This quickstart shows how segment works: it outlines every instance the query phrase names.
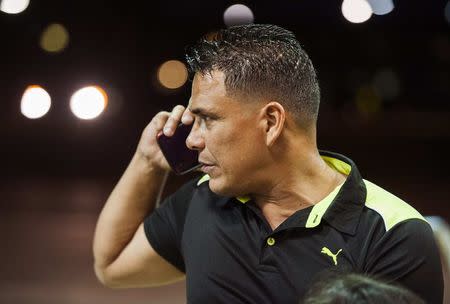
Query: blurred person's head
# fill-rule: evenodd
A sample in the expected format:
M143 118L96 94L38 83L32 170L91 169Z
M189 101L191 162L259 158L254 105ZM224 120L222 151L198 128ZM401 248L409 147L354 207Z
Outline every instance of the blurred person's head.
M328 273L325 275L321 275L319 280L316 280L306 294L301 304L392 304L426 304L423 300L413 293L405 288L400 286L386 283L377 279L358 274L344 274Z
M307 151L316 151L316 123L320 99L320 92L315 70L310 59L292 32L274 25L264 25L252 24L232 27L206 36L197 43L187 49L186 59L193 79L189 108L197 115L192 132L187 141L188 147L199 151L200 162L211 165L206 173L210 174L210 188L215 192L234 196L250 193L263 185L271 187L267 172L287 172L282 168L285 163L291 163L295 155L290 152L295 150L297 156Z

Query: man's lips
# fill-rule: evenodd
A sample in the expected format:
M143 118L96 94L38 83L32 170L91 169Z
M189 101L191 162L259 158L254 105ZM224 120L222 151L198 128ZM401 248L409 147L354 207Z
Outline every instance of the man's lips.
M214 165L214 164L210 162L205 159L204 159L201 157L199 157L198 160L199 163L203 165L211 166Z
M214 166L215 165L210 163L199 161L200 165L201 163L201 168L199 169L205 173L209 173L213 168Z

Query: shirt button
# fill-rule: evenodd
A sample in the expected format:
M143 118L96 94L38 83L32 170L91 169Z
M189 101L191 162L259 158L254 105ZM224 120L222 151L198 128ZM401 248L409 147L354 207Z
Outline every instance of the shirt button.
M273 246L275 243L275 239L273 237L269 237L267 240L267 243L269 246Z

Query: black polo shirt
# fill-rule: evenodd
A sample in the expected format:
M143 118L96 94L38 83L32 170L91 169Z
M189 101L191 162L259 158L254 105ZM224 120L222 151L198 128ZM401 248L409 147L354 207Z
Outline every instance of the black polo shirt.
M346 181L324 199L313 206L297 211L273 231L259 209L250 198L234 198L218 196L209 189L208 176L190 181L172 195L144 221L145 232L152 247L169 262L186 274L187 303L298 303L317 274L329 270L362 273L400 283L413 291L430 303L442 303L443 291L443 280L438 250L430 226L419 213L405 202L372 183L362 179L355 164L349 159L341 155L328 152L321 152L322 158L333 168L347 175Z

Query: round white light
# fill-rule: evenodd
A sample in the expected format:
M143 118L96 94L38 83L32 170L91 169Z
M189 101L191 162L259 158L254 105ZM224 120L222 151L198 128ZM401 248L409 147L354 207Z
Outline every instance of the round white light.
M21 100L21 113L28 118L32 119L36 119L41 117L45 115L49 111L51 104L51 98L49 94L41 87L36 85L32 85L27 88L24 93Z
M378 15L384 15L389 13L394 9L394 5L392 1L393 0L367 0L372 9L373 14Z
M9 14L17 14L22 12L27 8L29 4L29 0L0 0L0 11L2 11Z
M75 116L81 119L92 119L97 117L103 112L106 107L107 101L107 96L103 89L97 86L90 86L81 89L74 93L70 101L70 107Z
M249 24L254 22L254 17L253 13L250 8L242 4L234 4L227 8L224 13L224 22L228 28L229 27L235 25Z
M372 8L366 0L344 0L341 8L343 16L350 22L355 23L361 23L367 21L371 17L372 13Z

